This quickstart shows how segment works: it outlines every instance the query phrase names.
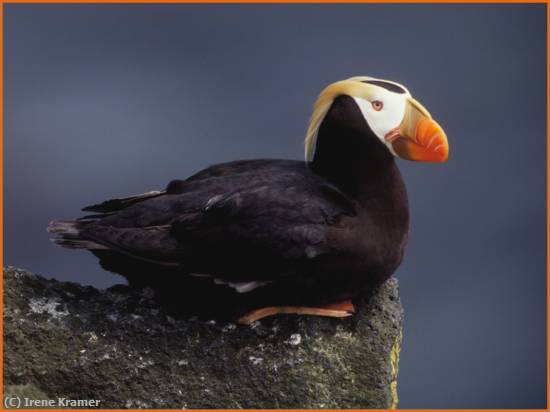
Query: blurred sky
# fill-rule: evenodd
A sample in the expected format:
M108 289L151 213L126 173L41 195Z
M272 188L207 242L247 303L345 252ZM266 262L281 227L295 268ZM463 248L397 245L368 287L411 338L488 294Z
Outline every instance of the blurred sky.
M315 97L326 84L354 75L369 75L403 82L447 131L452 158L444 165L398 162L408 187L412 222L410 242L405 261L397 272L406 316L399 380L400 408L544 408L546 404L546 235L546 8L544 4L472 5L449 4L207 5L64 5L5 4L5 16L5 239L4 262L45 276L105 287L124 280L101 270L95 258L86 252L65 250L50 244L45 228L50 219L78 217L80 207L110 198L162 188L172 178L183 178L208 165L229 160L262 157L301 159L308 118Z

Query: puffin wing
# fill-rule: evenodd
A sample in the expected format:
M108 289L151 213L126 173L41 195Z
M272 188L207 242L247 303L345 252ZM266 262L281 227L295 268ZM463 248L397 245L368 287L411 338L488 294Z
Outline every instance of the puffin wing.
M274 274L285 273L286 267L296 268L299 262L317 257L330 251L327 241L327 234L343 215L355 215L354 205L341 192L325 183L317 185L276 186L272 184L211 196L200 213L187 213L180 216L172 225L172 234L182 244L193 245L193 255L188 257L195 272L211 274L219 279L242 280L272 280Z
M325 237L341 216L354 214L353 204L338 190L326 184L292 186L262 185L242 190L230 191L212 196L203 202L200 208L183 200L185 195L168 195L126 206L123 210L74 221L54 221L49 227L50 232L61 234L54 241L62 246L95 250L112 250L139 260L165 266L180 267L190 273L208 274L216 279L239 282L272 280L281 274L288 273L288 268L296 269L300 263L331 251Z
M271 280L300 269L302 263L331 251L327 236L338 224L340 217L355 214L355 205L343 193L299 162L262 160L238 162L211 167L184 181L173 181L163 192L152 192L127 198L115 199L85 209L100 213L73 221L53 221L48 230L60 236L53 240L65 247L116 251L136 259L167 266L178 266L186 273L204 274L227 281Z

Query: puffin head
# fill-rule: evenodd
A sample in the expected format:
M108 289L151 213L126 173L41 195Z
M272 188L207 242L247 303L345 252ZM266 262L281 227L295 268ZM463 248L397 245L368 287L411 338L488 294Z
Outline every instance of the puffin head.
M448 144L446 136L439 124L433 120L430 114L419 102L414 99L405 87L396 82L363 76L336 82L330 85L323 90L315 103L305 142L305 153L306 161L312 161L315 153L319 129L326 115L337 98L347 96L353 100L365 121L368 134L372 135L385 145L391 154L407 160L434 162L445 162L448 157Z

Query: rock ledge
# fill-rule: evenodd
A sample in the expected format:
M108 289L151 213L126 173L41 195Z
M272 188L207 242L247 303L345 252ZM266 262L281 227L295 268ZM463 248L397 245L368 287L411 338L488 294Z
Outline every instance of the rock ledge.
M396 382L403 316L396 279L390 279L370 298L356 304L358 311L352 318L338 319L286 315L268 318L249 326L238 326L231 323L190 319L175 319L157 302L151 289L139 290L118 286L104 290L42 278L17 268L4 268L4 394L35 399L97 399L101 408L390 408L397 405Z

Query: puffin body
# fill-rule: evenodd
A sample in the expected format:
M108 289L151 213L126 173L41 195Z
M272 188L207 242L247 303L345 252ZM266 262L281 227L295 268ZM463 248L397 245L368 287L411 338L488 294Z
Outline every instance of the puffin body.
M392 275L402 261L408 236L409 218L406 190L395 161L396 156L414 160L443 161L447 159L448 148L445 134L421 105L413 99L405 88L397 83L366 77L357 77L332 84L321 93L315 105L306 140L306 162L270 159L244 160L211 166L184 180L174 180L163 190L127 198L115 199L84 208L92 214L74 221L52 221L48 230L59 235L53 240L64 247L88 249L99 257L103 268L122 274L132 283L171 290L197 288L190 298L197 302L203 300L245 323L276 313L305 313L332 316L347 316L354 310L349 300L370 292Z

